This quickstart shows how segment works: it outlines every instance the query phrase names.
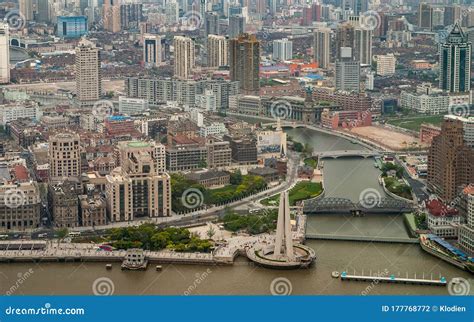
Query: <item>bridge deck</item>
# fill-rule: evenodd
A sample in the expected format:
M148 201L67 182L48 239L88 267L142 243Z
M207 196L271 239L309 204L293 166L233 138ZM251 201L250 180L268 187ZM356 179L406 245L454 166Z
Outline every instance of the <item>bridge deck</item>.
M375 242L384 243L397 243L414 244L418 244L419 240L416 238L399 238L395 237L373 236L363 236L341 235L314 234L306 234L306 239L325 240L330 240L353 241Z

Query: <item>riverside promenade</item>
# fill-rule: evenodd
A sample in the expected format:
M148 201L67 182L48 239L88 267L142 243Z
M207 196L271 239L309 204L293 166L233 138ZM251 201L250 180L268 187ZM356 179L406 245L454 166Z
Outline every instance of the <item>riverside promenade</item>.
M56 241L49 241L44 244L44 248L40 249L0 250L0 262L96 262L114 262L123 261L127 252L124 250L116 250L110 251L98 250L96 245L92 244L78 243L60 243ZM192 264L218 264L214 258L213 253L186 253L164 250L160 251L144 251L145 256L150 262L167 263ZM14 245L19 242L0 242L3 245L10 243Z
M107 251L98 249L98 245L87 243L65 243L54 240L49 241L0 241L0 262L115 262L122 262L127 254L126 250L117 250ZM252 236L242 234L238 236L232 237L222 242L218 243L216 248L211 253L187 252L177 252L168 250L154 251L144 251L144 255L149 262L162 263L208 265L232 264L238 255L245 255L246 248L260 241L274 242L275 235L269 234L263 234ZM304 240L305 236L306 216L298 213L296 223L293 232L293 239L300 242Z

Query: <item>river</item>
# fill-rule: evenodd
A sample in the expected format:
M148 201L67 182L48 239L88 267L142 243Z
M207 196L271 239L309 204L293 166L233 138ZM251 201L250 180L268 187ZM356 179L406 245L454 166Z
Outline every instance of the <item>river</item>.
M364 282L345 282L331 277L331 272L336 270L362 273L379 272L404 276L417 277L443 276L449 279L456 277L469 278L473 276L426 253L416 244L390 244L358 242L307 240L307 245L315 249L317 256L316 265L308 269L292 271L271 270L253 266L242 257L232 266L163 265L163 271L155 271L152 267L143 272L120 271L120 264L115 263L112 270L106 270L103 263L90 263L0 264L0 293L5 293L14 285L21 284L15 289L14 294L92 294L92 285L98 278L108 277L113 285L114 294L220 294L224 295L241 294L270 294L270 284L276 277L285 277L291 282L292 294L404 294L408 295L427 294L447 294L446 287L384 284L371 284ZM375 189L384 195L377 181L378 171L373 165L373 159L351 158L324 161L325 186L327 196L342 197L357 201L362 191L369 188ZM395 237L407 237L401 216L374 215L358 218L334 215L318 215L308 218L308 233L325 233L359 235L376 235L382 233L386 236ZM315 151L353 149L361 149L361 146L341 138L306 129L288 129L288 134L298 141L311 144Z

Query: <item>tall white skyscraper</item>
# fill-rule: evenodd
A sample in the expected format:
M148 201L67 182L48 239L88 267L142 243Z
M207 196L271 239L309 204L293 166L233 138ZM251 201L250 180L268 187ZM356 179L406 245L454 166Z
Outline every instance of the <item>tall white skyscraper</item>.
M0 23L0 83L4 84L10 82L10 71L9 62L10 58L9 49L9 28L8 24Z
M188 79L191 75L191 73L195 66L195 47L194 42L191 38L183 36L175 36L173 41L174 47L174 59L175 57L174 66L174 73L175 77L182 79Z
M293 55L292 45L293 45L292 41L290 41L286 38L279 40L274 40L273 43L273 59L278 60L291 60Z
M147 67L155 67L159 66L163 63L164 59L162 41L164 37L159 35L146 34L144 35L143 48L144 62Z
M228 65L228 41L225 36L213 35L208 35L208 67L215 67L224 66Z
M100 55L100 50L90 40L83 39L81 41L76 49L75 68L76 90L77 99L81 106L91 106L98 100L99 100L102 94L101 77L100 64L101 66Z

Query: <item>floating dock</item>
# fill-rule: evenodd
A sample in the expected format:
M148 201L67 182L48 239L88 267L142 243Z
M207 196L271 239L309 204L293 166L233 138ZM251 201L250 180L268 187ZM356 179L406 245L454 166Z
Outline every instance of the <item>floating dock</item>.
M379 283L383 282L384 283L409 284L423 285L442 286L447 286L447 280L443 277L437 280L433 279L425 279L397 277L393 274L389 276L378 276L356 275L350 275L345 272L341 272L341 281L359 281Z

